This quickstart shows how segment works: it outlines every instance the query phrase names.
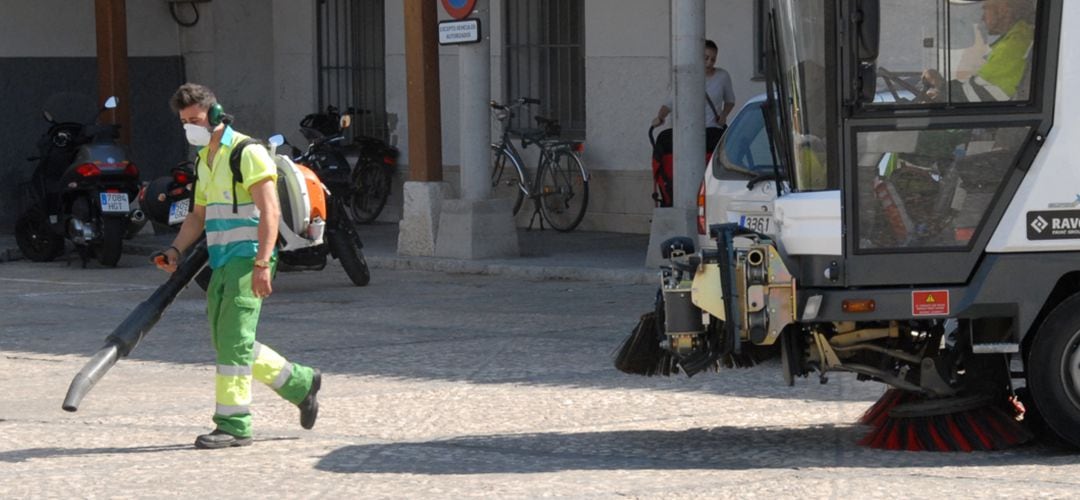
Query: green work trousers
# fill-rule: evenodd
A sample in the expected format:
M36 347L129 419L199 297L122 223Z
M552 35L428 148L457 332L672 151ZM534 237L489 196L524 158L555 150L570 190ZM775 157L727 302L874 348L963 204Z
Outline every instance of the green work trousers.
M213 419L217 429L239 437L248 437L252 435L251 415L250 410L252 377L267 385L283 398L294 404L299 404L306 396L312 384L313 372L311 368L289 361L269 347L256 342L256 331L263 299L255 297L251 287L254 258L231 258L225 265L215 269L207 293L207 309L212 343L216 352L216 409ZM272 262L272 269L276 271L276 257Z

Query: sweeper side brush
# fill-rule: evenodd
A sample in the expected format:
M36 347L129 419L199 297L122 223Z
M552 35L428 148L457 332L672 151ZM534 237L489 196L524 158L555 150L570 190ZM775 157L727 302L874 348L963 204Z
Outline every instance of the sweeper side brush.
M630 335L621 345L616 354L614 366L623 373L648 376L661 375L667 376L678 372L674 357L660 346L659 329L656 312L644 313Z
M860 423L874 426L874 430L862 439L858 444L879 449L915 451L984 451L1005 449L1028 442L1035 436L1022 425L1023 408L1007 397L994 397L987 394L938 399L925 399L913 393L890 388L860 419Z
M895 407L907 401L912 401L915 397L914 393L893 388L890 388L868 409L864 413L857 421L860 424L869 425L875 428L880 428L885 424L889 416L889 412Z
M84 397L120 358L129 355L141 340L156 324L165 310L208 261L208 252L203 241L200 241L185 261L181 263L164 284L154 291L149 298L139 304L106 339L106 344L101 348L72 380L62 406L65 411L75 412Z

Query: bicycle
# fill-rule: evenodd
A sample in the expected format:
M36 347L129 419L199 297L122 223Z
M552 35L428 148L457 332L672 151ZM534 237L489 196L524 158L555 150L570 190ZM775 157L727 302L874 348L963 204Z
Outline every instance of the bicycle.
M560 139L561 128L557 120L535 116L540 129L515 129L508 127L516 109L526 105L540 105L539 99L519 98L513 104L503 105L495 101L489 102L493 116L500 124L502 129L499 142L492 144L493 158L491 178L493 198L513 198L513 214L517 215L526 197L533 200L534 211L529 226L530 230L537 215L541 216L540 225L542 231L545 219L552 228L562 232L573 231L583 219L587 208L589 175L580 157L583 147L583 142ZM512 142L515 138L520 140L522 149L535 145L540 149L540 156L535 178L530 180L526 171L524 161Z
M344 197L345 204L356 223L365 224L375 221L385 206L391 192L399 151L381 139L362 135L355 135L351 144L344 146L336 146L342 155L348 150L355 151L358 155L356 162L349 169L351 181L348 193ZM301 122L302 132L309 141L325 136L333 136L343 132L339 124L341 115L336 107L328 106L325 112L307 115ZM371 110L365 110L349 107L344 114L353 116L367 114L371 114Z

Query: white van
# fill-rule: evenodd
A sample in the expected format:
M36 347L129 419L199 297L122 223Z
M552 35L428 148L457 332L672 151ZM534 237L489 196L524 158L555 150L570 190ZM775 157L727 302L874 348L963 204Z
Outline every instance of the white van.
M733 222L765 234L775 234L776 224L773 218L773 201L776 196L775 162L765 125L764 107L767 95L763 93L753 97L740 108L718 144L706 168L697 199L698 209L698 242L699 248L716 246L707 234L709 225L725 222Z

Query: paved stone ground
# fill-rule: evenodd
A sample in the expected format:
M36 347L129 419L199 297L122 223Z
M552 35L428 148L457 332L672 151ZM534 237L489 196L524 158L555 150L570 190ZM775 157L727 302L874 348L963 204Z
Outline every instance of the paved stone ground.
M159 498L164 497L495 498L572 497L576 498L895 497L1075 497L1080 494L1080 456L1037 445L996 453L940 454L876 451L854 444L867 430L852 423L883 389L839 374L824 386L811 379L784 386L776 363L692 377L652 378L625 376L612 369L610 356L651 301L652 286L594 281L528 281L508 277L375 269L370 286L354 288L335 263L321 273L282 273L265 308L259 339L294 359L325 370L321 417L313 431L300 429L296 410L262 386L255 393L256 444L240 449L202 451L191 448L194 436L208 430L213 406L212 357L203 316L204 296L196 287L185 291L131 357L120 361L72 414L59 409L69 382L112 329L164 279L142 256L125 257L117 269L21 261L0 264L0 399L0 498Z

